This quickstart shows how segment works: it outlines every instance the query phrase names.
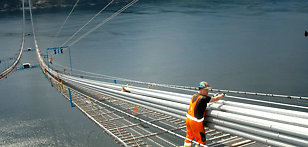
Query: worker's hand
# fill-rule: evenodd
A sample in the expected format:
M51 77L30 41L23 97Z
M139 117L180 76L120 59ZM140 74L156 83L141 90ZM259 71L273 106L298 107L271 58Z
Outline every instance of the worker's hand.
M223 94L216 95L221 98L222 98L226 95L222 93Z
M220 96L224 97L225 95L225 93L223 93L221 94L217 93L213 96L215 97Z
M219 94L217 93L211 98L210 103L215 102L219 100L225 96L224 92L223 94Z

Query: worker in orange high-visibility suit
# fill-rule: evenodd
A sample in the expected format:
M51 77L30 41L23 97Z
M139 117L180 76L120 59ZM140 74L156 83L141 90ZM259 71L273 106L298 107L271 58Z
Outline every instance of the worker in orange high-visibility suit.
M191 145L191 141L195 139L197 143L205 145L206 143L206 136L204 126L203 124L207 105L207 103L215 102L219 100L223 97L224 97L224 94L219 95L212 97L208 97L208 92L210 88L208 83L203 81L201 83L200 81L198 88L199 88L199 92L198 93L193 95L190 104L188 111L186 115L187 117L186 121L187 133L186 138L184 143L184 147L190 147Z

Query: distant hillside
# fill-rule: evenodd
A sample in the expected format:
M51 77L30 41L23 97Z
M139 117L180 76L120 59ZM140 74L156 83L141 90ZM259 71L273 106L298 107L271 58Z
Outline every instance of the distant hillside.
M65 7L75 5L73 4L77 1L75 0L32 0L32 3L33 7L41 8L52 7ZM22 4L22 0L0 0L0 11L9 10L15 10L21 8ZM111 0L80 0L78 4L79 5L90 5L101 4L105 4ZM25 0L25 3L28 3L28 0ZM130 1L128 0L119 0L122 1Z
M21 1L19 0L0 0L0 10L14 10L18 8L20 8L21 4Z

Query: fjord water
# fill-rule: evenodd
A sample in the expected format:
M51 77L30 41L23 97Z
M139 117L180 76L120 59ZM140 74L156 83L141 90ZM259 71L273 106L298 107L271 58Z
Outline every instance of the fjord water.
M308 68L305 64L308 60L307 40L304 36L304 31L308 29L307 9L307 2L295 2L283 1L278 3L269 1L254 3L233 1L226 3L207 1L196 1L190 2L184 1L148 2L141 1L124 13L115 18L87 37L71 47L73 67L79 69L120 77L145 81L193 86L201 80L206 80L215 88L265 92L307 96ZM43 49L55 45L51 40L53 35L66 17L62 12L56 13L47 13L35 15L40 45ZM92 17L102 6L94 10L78 10L72 15L56 43L61 44ZM103 12L87 30L111 15L113 11ZM55 62L68 66L68 56L55 56Z
M304 96L308 96L308 47L308 38L304 36L304 31L308 29L308 1L262 1L258 2L242 1L228 1L223 3L218 1L205 1L201 0L193 1L179 0L171 1L141 1L76 44L71 47L73 68L119 77L143 81L191 86L195 86L200 80L207 80L213 88ZM11 146L38 146L42 145L61 146L90 146L115 145L111 138L79 111L75 108L70 108L66 99L58 93L42 75L39 67L29 70L19 70L0 82L0 145ZM67 15L70 9L54 9L34 10L33 15L39 46L44 53L46 48L60 45L104 6L97 5L90 8L77 7L58 38L54 42L54 36ZM0 58L13 55L18 51L21 41L21 12L7 12L0 14L1 46ZM125 3L117 3L100 15L86 30L94 26L114 13L116 9ZM55 63L69 66L68 55L66 51L61 55L52 55ZM29 62L33 65L37 64L35 52L25 52L21 63ZM26 47L33 47L33 37L26 37ZM308 106L307 101L291 100L295 104ZM31 32L30 25L27 20L26 32Z

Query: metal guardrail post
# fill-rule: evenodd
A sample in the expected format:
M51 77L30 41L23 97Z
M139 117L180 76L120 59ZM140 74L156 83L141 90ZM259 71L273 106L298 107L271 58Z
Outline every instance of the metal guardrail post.
M75 107L75 106L72 101L72 98L70 88L68 88L69 95L71 107Z

